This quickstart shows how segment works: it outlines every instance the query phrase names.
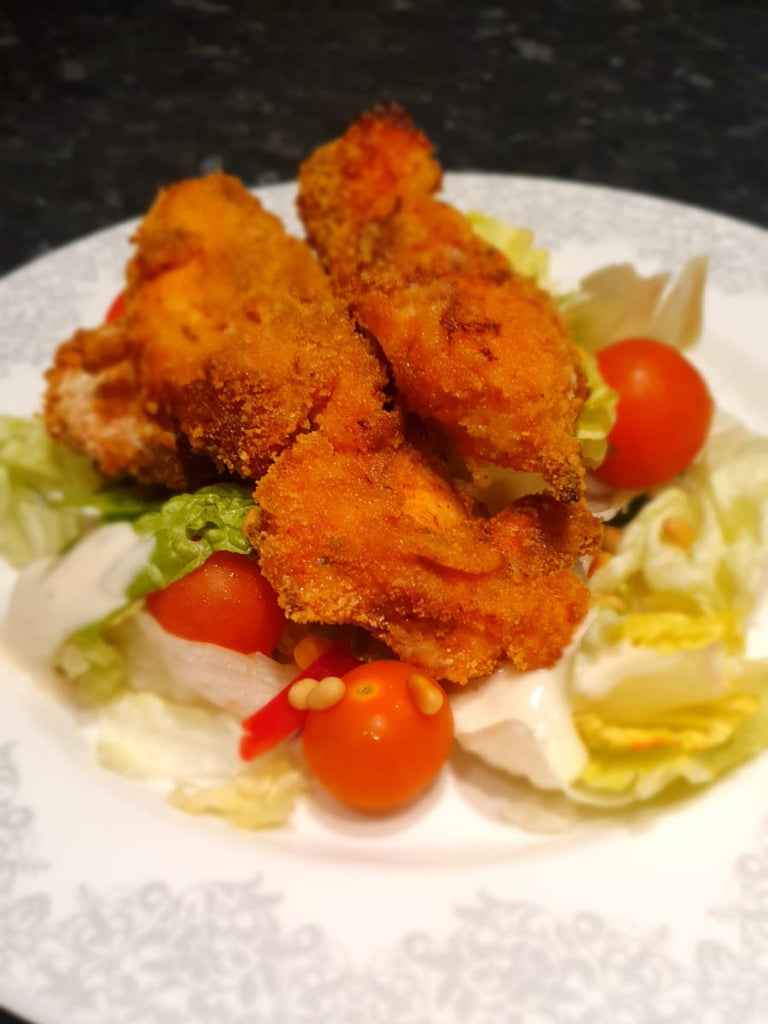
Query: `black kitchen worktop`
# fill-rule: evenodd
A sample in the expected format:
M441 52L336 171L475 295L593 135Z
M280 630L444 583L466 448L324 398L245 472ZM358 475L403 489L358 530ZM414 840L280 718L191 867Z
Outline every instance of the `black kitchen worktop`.
M642 0L436 3L407 0L310 4L223 0L108 0L59 5L58 14L46 5L11 0L0 7L0 272L6 272L57 246L106 225L141 214L162 184L222 167L253 185L294 178L299 162L315 145L340 133L363 110L381 101L398 100L434 141L445 168L515 172L609 184L684 200L768 226L768 18L764 4L649 2Z
M768 18L762 5L621 2L435 3L401 0L360 4L237 3L232 0L167 0L152 2L83 2L51 14L40 5L11 0L11 13L0 14L2 223L0 233L0 271L6 271L43 252L97 228L142 213L161 184L222 166L252 185L290 178L311 147L341 132L360 111L382 100L397 99L436 143L446 168L509 171L606 183L686 200L763 224L768 223Z

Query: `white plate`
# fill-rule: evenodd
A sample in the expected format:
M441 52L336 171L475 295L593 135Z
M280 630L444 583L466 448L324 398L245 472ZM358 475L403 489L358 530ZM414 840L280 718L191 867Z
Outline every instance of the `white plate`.
M0 689L0 1003L40 1024L375 1024L487 1024L491 1022L748 1022L768 1020L768 756L756 761L682 803L614 818L585 821L566 833L535 836L489 820L464 800L449 776L415 809L384 822L363 821L336 812L324 802L307 802L290 828L267 834L244 833L170 809L152 789L98 770L71 715L8 665ZM705 337L695 354L723 406L767 433L768 235L750 226L680 205L599 188L540 180L469 174L447 176L447 198L535 228L539 242L555 250L554 275L563 286L605 261L628 257L644 268L675 267L697 251L713 256ZM54 345L79 325L98 322L120 284L129 226L117 226L54 253L0 281L0 410L29 413L41 394L40 372ZM292 186L286 184L259 193L295 229Z

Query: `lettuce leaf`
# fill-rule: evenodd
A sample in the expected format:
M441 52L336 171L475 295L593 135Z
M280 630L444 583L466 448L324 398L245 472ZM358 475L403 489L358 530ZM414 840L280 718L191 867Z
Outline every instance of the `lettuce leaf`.
M466 216L474 232L487 243L501 251L518 274L532 278L542 287L546 286L549 262L548 250L534 246L534 234L529 230L512 225L478 211L470 211Z
M41 421L0 415L0 553L15 567L21 567L39 558L58 553L79 536L96 517L88 514L85 508L104 481L88 459L52 442L47 435Z
M128 671L126 661L120 646L115 642L114 630L128 618L136 614L141 607L138 601L125 606L103 620L78 631L67 638L54 654L52 667L69 682L74 699L79 703L89 707L96 707L112 700L126 690L128 682Z
M592 577L591 586L598 601L607 596L617 597L624 620L624 635L643 643L638 616L644 615L654 645L666 642L677 645L682 634L692 628L684 620L710 618L709 630L721 630L732 638L744 635L744 625L766 583L768 568L768 439L753 433L723 414L718 413L706 446L691 468L673 484L660 490L626 527L616 554ZM670 521L682 521L690 526L691 542L686 547L674 542L667 528ZM666 629L655 629L647 616L663 612ZM614 622L613 636L619 636Z
M618 394L606 384L600 372L594 356L580 348L581 367L584 373L589 391L576 426L576 434L585 463L590 468L596 468L601 464L607 454L607 438L615 422Z
M155 511L149 512L135 521L134 526L138 533L154 536L154 548L145 570L140 573L129 589L129 596L135 598L164 587L188 574L201 565L213 552L223 550L248 554L252 549L242 531L243 521L247 513L255 507L250 488L232 483L222 483L204 487L192 493L175 495Z
M42 422L36 419L0 416L0 552L15 568L21 568L38 559L60 553L98 522L129 521L156 506L159 488L114 486L99 473L89 458L51 440Z
M453 701L458 742L494 766L525 776L537 785L556 786L579 803L610 807L651 799L675 784L704 785L768 747L768 659L756 656L753 624L768 605L768 441L720 413L703 451L692 467L672 484L658 490L624 530L616 553L589 581L595 600L586 623L554 671L522 675L503 696L493 677L471 695L460 694ZM689 525L686 531L669 528L676 519ZM545 698L551 708L543 715L530 711L545 707ZM526 688L536 685L532 695L525 701ZM567 759L559 755L564 748L574 753Z
M238 756L240 730L237 719L214 709L179 704L150 693L129 693L99 711L96 729L96 753L102 766L129 777L171 783L169 802L189 813L218 815L238 827L253 829L283 824L289 819L299 794L305 787L305 778L281 751L271 752L245 766Z
M249 488L221 483L190 494L176 495L132 523L123 522L95 525L60 557L37 561L22 571L11 596L8 617L20 639L15 645L24 658L51 658L55 667L70 684L75 701L92 707L113 699L124 691L129 670L125 663L126 637L133 635L122 626L143 606L140 597L193 571L214 551L224 550L247 553L252 549L241 531L245 514L254 507ZM230 696L242 690L244 695L261 678L254 664L231 675ZM73 582L80 587L78 601L71 600ZM272 681L266 669L261 676Z
M703 316L703 299L708 267L708 257L698 256L688 261L673 280L671 274L664 272L643 277L629 264L612 265L593 272L581 281L577 290L560 297L558 303L561 314L569 325L577 344L593 353L622 338L643 336L656 338L682 350L695 343L701 332Z
M575 718L589 752L589 759L579 776L568 788L574 799L604 806L615 806L652 798L676 783L704 785L768 748L768 662L754 662L738 667L731 681L732 692L709 702L676 709L658 720L638 724L609 722L593 712ZM746 678L746 689L742 689L745 681L739 679L739 667ZM759 680L759 690L752 692Z
M117 628L125 619L141 608L141 597L186 575L202 564L211 553L220 550L248 553L252 548L242 532L242 523L246 513L254 507L250 489L230 483L207 486L193 493L173 496L156 509L145 513L132 524L139 537L152 538L153 544L134 580L127 586L125 604L107 617L88 625L66 638L56 653L54 665L70 682L77 700L90 706L112 700L125 689L128 672L124 653L126 632ZM68 557L77 557L77 547Z

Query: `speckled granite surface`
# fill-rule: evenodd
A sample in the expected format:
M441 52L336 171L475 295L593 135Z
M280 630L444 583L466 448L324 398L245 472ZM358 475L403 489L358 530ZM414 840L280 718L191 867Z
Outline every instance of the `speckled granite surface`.
M142 212L160 184L222 166L254 185L293 177L299 160L316 144L338 133L362 110L381 100L397 99L433 138L446 168L519 172L605 183L685 200L768 226L768 21L764 4L645 3L641 0L443 4L405 0L314 4L189 0L63 3L56 15L40 4L7 0L0 9L0 271L5 272L73 238ZM0 1013L2 1024L16 1019Z
M430 3L417 0L313 4L195 0L112 3L85 0L53 14L39 5L11 0L0 8L0 125L2 216L0 227L0 270L4 271L81 234L142 212L160 184L222 165L251 184L291 178L300 160L315 144L340 132L361 110L380 100L396 98L434 139L446 168L514 171L606 183L687 200L768 225L768 22L763 4L644 3L640 0L605 2Z

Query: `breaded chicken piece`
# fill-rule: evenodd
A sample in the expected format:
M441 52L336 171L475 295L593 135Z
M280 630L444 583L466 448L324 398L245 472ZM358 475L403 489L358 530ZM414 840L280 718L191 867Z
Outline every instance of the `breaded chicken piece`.
M588 593L571 567L595 540L597 526L579 502L566 506L548 499L520 503L491 520L474 517L439 464L405 442L401 409L386 393L388 372L373 343L355 328L307 245L286 236L279 222L233 179L216 175L179 184L161 193L136 234L137 251L128 268L124 315L118 323L79 333L60 349L50 374L46 410L49 431L88 452L105 471L183 487L225 470L258 483L254 499L262 506L261 530L253 537L263 571L294 621L361 625L403 657L442 678L462 683L493 668L505 654L522 669L554 662L587 608Z
M105 324L94 330L80 330L57 351L53 365L47 374L48 385L44 409L46 428L52 438L90 456L107 477L131 476L144 482L159 483L176 490L193 488L218 477L218 472L212 461L202 453L192 453L189 444L174 422L160 408L148 406L134 357L135 351L123 323Z
M582 504L566 506L549 498L532 498L515 504L490 521L474 517L446 479L418 453L407 446L366 453L339 452L321 433L301 438L281 455L257 486L255 497L261 509L261 530L254 539L260 551L260 564L290 617L300 622L349 623L364 627L401 657L442 679L460 683L491 671L505 654L521 670L554 664L588 607L588 591L571 567L598 542L599 526Z
M161 193L136 233L137 252L128 267L124 317L117 323L79 334L59 351L49 377L45 419L51 434L89 453L108 475L127 474L179 488L196 479L187 469L186 451L203 453L210 471L228 471L255 480L297 435L322 426L341 448L377 446L399 431L400 415L385 408L386 369L368 341L355 333L347 315L306 244L287 236L281 224L237 180L219 174L180 183ZM119 395L113 387L116 377L123 383Z
M362 117L342 138L320 148L301 166L298 207L310 240L357 322L377 339L391 365L398 390L412 412L443 427L470 467L490 463L541 475L561 501L576 501L583 492L584 470L574 429L586 393L577 353L550 297L529 280L513 273L504 256L479 239L461 213L433 197L441 182L440 166L432 159L430 143L398 108L389 107Z

